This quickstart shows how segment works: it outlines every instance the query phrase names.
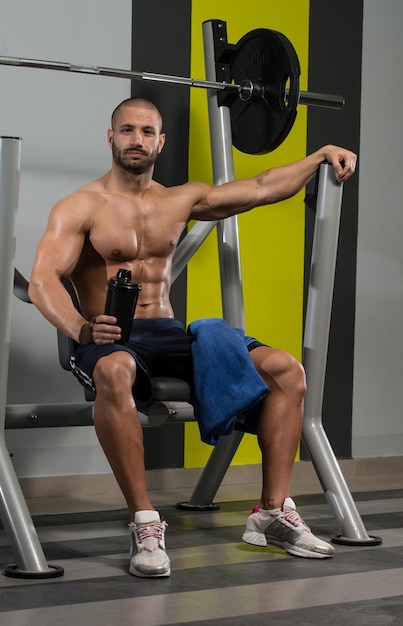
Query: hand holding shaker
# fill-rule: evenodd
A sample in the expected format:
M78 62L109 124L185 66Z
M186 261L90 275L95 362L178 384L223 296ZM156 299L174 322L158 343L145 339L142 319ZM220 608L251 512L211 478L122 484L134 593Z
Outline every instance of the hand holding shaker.
M107 294L104 314L113 316L117 318L117 324L121 329L121 338L118 343L125 343L129 340L131 326L138 297L141 288L140 284L132 282L131 277L131 270L119 269L116 275L108 280L107 287Z

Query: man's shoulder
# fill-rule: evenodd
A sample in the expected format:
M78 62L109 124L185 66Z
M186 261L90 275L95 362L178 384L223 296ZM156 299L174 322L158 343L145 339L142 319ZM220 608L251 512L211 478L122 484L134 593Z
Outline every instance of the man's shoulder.
M87 183L79 188L73 192L72 196L82 196L83 198L87 198L91 196L101 196L107 192L108 190L106 183L105 176Z
M77 189L61 200L60 204L65 205L67 204L76 205L80 207L89 206L87 207L96 206L105 202L105 195L106 189L100 179L86 184Z
M53 207L50 213L50 219L58 223L73 224L79 224L81 229L83 224L87 225L91 225L93 221L93 217L96 211L105 204L105 199L102 194L101 188L96 188L98 187L92 183L79 188L56 203Z
M160 195L168 200L171 199L175 202L187 207L191 211L194 205L203 198L210 186L204 183L190 181L178 185L166 187L159 185L153 189L156 196Z
M195 208L205 197L210 186L204 183L194 182L186 182L178 185L166 187L158 185L152 189L152 193L156 202L157 206L160 206L160 201L170 208L170 215L177 218L179 221L188 222Z

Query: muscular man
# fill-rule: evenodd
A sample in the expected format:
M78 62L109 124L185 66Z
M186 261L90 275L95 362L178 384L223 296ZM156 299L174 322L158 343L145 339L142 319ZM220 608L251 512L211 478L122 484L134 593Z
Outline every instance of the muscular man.
M132 540L130 572L138 577L170 576L170 562L165 550L165 524L150 501L146 486L142 432L136 408L136 397L141 397L148 376L169 374L185 378L190 370L190 337L176 319L169 299L172 259L181 234L189 220L216 220L286 199L300 191L314 175L325 159L332 164L339 182L347 180L355 171L356 155L343 148L327 146L297 162L266 171L250 179L231 182L218 186L192 182L168 189L152 179L154 164L165 143L160 112L151 102L138 98L124 100L113 112L108 138L113 157L110 171L59 202L51 211L46 231L39 245L30 283L29 297L49 321L79 344L73 364L74 372L83 384L96 389L94 420L97 435L128 505ZM262 454L262 489L260 502L248 517L243 540L256 545L276 544L292 554L312 558L331 557L334 551L331 545L315 537L299 516L289 495L290 478L301 433L305 380L302 366L289 354L254 341L248 345L251 359L270 390L262 404L258 427L258 440ZM119 345L120 329L115 318L104 314L107 280L121 268L130 269L134 280L142 285L129 343ZM80 301L81 313L75 309L62 283L64 277L71 277Z

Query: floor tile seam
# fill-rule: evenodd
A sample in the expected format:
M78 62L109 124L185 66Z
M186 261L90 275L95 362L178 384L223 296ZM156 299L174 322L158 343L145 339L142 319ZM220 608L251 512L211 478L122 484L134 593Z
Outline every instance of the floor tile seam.
M32 514L32 520L37 527L48 524L53 517L58 517L58 525L62 520L65 525L73 525L88 522L82 522L81 519L86 517L90 522L99 523L112 523L126 520L127 514L126 509L110 509L106 508L95 511L94 510L70 512L50 512L46 513ZM250 500L236 500L217 502L215 503L222 508L213 514L225 513L229 514L233 511L225 511L225 505L239 505L239 510L244 510L247 514L256 505L256 499ZM293 496L299 508L306 508L313 509L317 507L320 510L325 508L330 509L326 499L320 502L310 502L305 500L306 496ZM159 503L159 509L167 509L178 516L186 515L186 512L176 510L175 503L171 503L163 504ZM384 501L389 499L385 498L367 498L361 502L372 501ZM197 512L196 515L205 515L205 512ZM195 511L189 511L190 514L195 514ZM396 500L396 498L391 498L390 501ZM300 498L304 501L298 502Z
M365 579L365 584L372 587L372 591L366 590L368 600L374 597L388 597L403 596L402 587L399 581L399 576L403 576L403 567L398 568L386 568L383 572L383 578L379 577L377 572L370 570L337 575L321 576L322 585L321 588L321 594L317 594L315 598L312 598L312 604L307 603L307 606L320 606L323 600L325 605L329 603L321 597L324 591L324 586L333 590L338 598L340 598L340 591L344 586L346 590L359 593L359 583L364 582L358 579ZM276 597L276 592L283 595L289 600L289 596L293 593L291 587L294 586L301 590L306 589L311 583L316 589L317 578L308 577L295 579L288 581L287 590L284 590L284 581L277 581L270 583L261 583L252 585L255 597L262 591L264 595ZM225 591L227 594L237 590L237 587L230 588L226 587ZM208 595L203 590L202 595ZM395 585L389 585L392 581Z
M124 514L113 519L92 519L92 512L82 513L78 514L81 518L70 522L68 519L72 517L74 518L78 515L68 513L64 515L56 514L49 514L45 516L33 516L32 519L35 527L40 528L50 526L61 525L73 527L88 524L94 524L94 526L98 526L102 524L120 524L124 525L126 522L126 515ZM167 509L170 507L161 507L161 512L165 518L169 521L169 517L172 519L184 518L188 513L195 520L197 516L204 517L210 515L217 519L231 516L232 514L243 515L249 515L251 508L247 507L241 507L237 510L227 511L223 510L219 510L212 512L197 512L193 511L185 512L178 512L172 506L170 510L162 510L163 508ZM389 499L390 506L386 509L388 498L382 500L370 499L356 503L358 510L366 510L370 513L369 509L373 505L375 514L379 511L378 506L382 505L382 510L388 513L403 511L403 498ZM333 517L332 510L329 504L325 503L315 504L304 504L297 505L298 510L302 517L309 515L310 519L326 517ZM253 502L253 506L257 503Z
M353 500L358 502L375 501L381 502L388 499L392 500L396 499L403 498L403 488L396 488L394 489L354 490L350 491ZM123 515L126 510L123 506L113 507L111 508L95 508L81 509L77 511L72 511L70 507L68 511L43 512L41 513L32 513L32 518L45 517L48 515L69 516L85 515L90 514L94 516L103 514L106 512L112 515ZM299 506L321 506L327 504L326 498L323 493L303 494L305 493L294 493L292 496ZM235 499L218 501L215 503L224 507L227 505L239 504L240 508L255 506L255 499L246 498ZM171 508L176 506L175 498L172 502L158 502L159 508ZM54 498L50 497L42 497L41 500L48 500L50 506ZM34 498L27 498L28 503L35 500ZM153 489L149 493L153 496Z
M111 618L119 615L142 614L142 626L157 626L182 623L189 625L193 622L210 619L252 615L257 613L270 615L276 612L320 606L330 606L379 598L402 597L401 581L403 574L402 567L397 578L395 570L391 570L380 580L372 573L365 576L353 574L345 575L342 580L331 577L321 589L321 595L306 593L309 588L315 588L316 581L308 578L286 586L281 582L256 585L251 589L242 585L217 590L213 595L210 590L181 592L170 595L155 595L151 605L148 597L128 598L90 603L72 603L60 613L59 607L45 607L41 609L21 609L14 611L5 611L2 615L2 626L6 626L17 623L27 623L26 618L32 623L45 623L53 617L60 616L58 623L62 626L81 621L84 615L88 623L95 623L99 626L109 626ZM335 597L339 599L338 603L333 602ZM247 592L248 602L244 601Z
M4 585L0 584L0 588L15 589L27 591L29 589L43 589L44 585L55 584L60 588L54 591L54 600L57 605L56 595L65 589L67 590L76 584L85 581L85 586L80 588L84 604L86 602L84 597L85 587L88 586L88 592L96 603L104 598L96 598L96 590L93 585L100 581L109 581L110 585L120 580L128 583L130 579L135 584L136 580L129 576L128 570L123 564L128 555L122 555L122 568L119 573L108 571L92 577L90 571L97 564L87 565L85 569L81 568L81 575L75 575L69 568L69 563L62 560L58 561L58 565L64 567L68 574L67 578L50 579L37 581L30 581L4 578ZM362 565L357 565L357 570L346 573L341 572L337 574L324 572L320 567L320 562L309 560L306 564L315 567L317 564L317 575L312 576L312 570L307 578L306 573L298 570L293 574L282 577L281 584L290 584L307 579L312 581L320 579L322 584L326 580L349 576L363 576L374 573L374 568L373 564L366 569L362 569ZM258 567L265 566L265 554L261 553L263 558L255 561L229 562L223 562L206 566L180 567L173 562L173 577L176 572L192 571L196 568L199 576L203 574L202 570L214 568L216 570L231 567L231 572L236 576L236 570L245 569L248 565L255 572ZM219 589L232 589L230 578L220 578L228 583L217 586L213 575L206 578L211 581L211 585L196 591L215 591ZM281 558L271 562L272 566L281 567L284 563L283 558L288 560L288 566L295 558L288 555L275 555ZM151 593L145 593L144 587L140 587L135 590L148 597L153 597L160 587L156 586L162 581L153 581L155 588L151 588ZM375 571L384 573L393 571L400 572L402 568L398 567L394 568L381 564ZM243 586L252 589L256 586L256 582L251 581L248 585ZM105 567L121 569L119 565L116 563ZM189 584L193 585L197 582L189 575ZM165 594L170 595L177 592L168 588ZM128 596L133 597L133 588L128 588ZM272 585L274 581L265 581L265 585ZM118 592L121 596L121 587ZM202 575L203 580L207 577ZM104 593L103 588L100 593Z
M87 542L88 546L104 541L111 543L125 540L130 541L130 537L129 530L118 534L92 535L91 532L72 537L71 536L65 537L61 528L51 533L50 535L38 533L38 538L40 543L44 549L49 548L56 544L64 544L66 548L73 548ZM231 534L234 534L236 528L239 528L238 534L241 542L241 539L245 525L224 526L214 528L188 529L186 531L187 537L190 537L189 532L193 533L193 540L188 542L196 547L204 545L203 538L198 536L208 532L212 541L217 540L214 545L225 545L228 543L237 543L232 541L226 541L220 537L215 536L227 528L231 528ZM403 527L400 525L394 526L390 525L384 528L377 527L382 520L379 520L377 524L372 524L370 519L363 518L364 525L369 538L374 537L380 537L382 540L382 533L397 531ZM331 541L333 536L342 535L342 532L336 526L327 532L317 524L309 524L313 533L327 541ZM175 535L179 535L182 531L181 528L171 533L168 528L165 537L168 546L171 538L175 542ZM10 543L7 537L0 538L0 551L6 550L10 547ZM354 537L349 538L354 541Z
M47 519L42 521L33 517L33 523L38 532L49 529L59 529L62 525L72 529L78 527L94 524L98 528L103 524L110 526L114 524L119 526L125 523L123 517L112 520L91 520L85 521L85 513L81 513L82 519L76 522L69 522L68 519L60 519L60 514L50 515L46 515ZM317 523L327 518L332 519L333 517L332 512L327 504L319 504L317 505L303 505L298 508L300 515L311 524ZM391 500L391 506L386 509L383 503L382 514L379 510L369 511L367 506L360 511L358 506L358 513L362 516L386 515L392 513L398 513L403 510L403 498L398 502L395 500ZM216 516L215 522L220 521L220 514L223 523L216 527L235 526L239 525L239 523L229 524L227 518L231 516L232 512L218 511L213 515ZM236 515L247 517L250 511L246 510L242 510ZM377 503L379 501L368 500L365 504L369 505ZM171 513L171 519L175 519L175 512ZM4 532L4 529L0 529L0 534ZM67 518L68 516L77 514L66 514ZM53 516L54 522L50 523ZM124 528L120 534L124 534ZM365 503L360 502L360 506ZM192 516L195 513L191 512ZM204 513L199 514L204 516ZM169 524L169 518L167 520Z
M90 569L98 568L106 570L92 579L97 580L101 578L107 578L113 576L109 569L118 567L117 562L129 563L129 550L121 553L115 553L108 555L100 554L82 559L78 557L54 559L48 559L64 569L66 573L64 577L34 581L28 581L28 585L59 584L66 582L73 582L88 578ZM271 552L261 550L252 552L249 558L245 559L243 554L243 558L239 560L233 559L228 559L228 548L234 547L234 556L239 543L234 544L225 544L222 560L200 566L200 562L189 567L189 561L193 557L189 555L188 548L174 548L168 551L171 560L173 572L180 571L222 566L255 565L274 557L275 561L293 558L275 548L271 548ZM22 584L27 584L27 580L10 578L3 576L0 580L0 587L18 587ZM217 557L218 546L214 546L211 552L213 557ZM123 576L127 574L128 565L126 569L123 569L117 576ZM74 571L81 572L81 575L74 575Z
M117 524L116 530L112 530L110 522L106 522L108 531L102 535L101 521L92 526L92 522L65 525L56 521L52 524L40 525L35 526L38 536L45 540L47 535L53 534L58 535L64 527L68 530L68 534L74 534L77 530L82 532L77 537L82 538L92 537L95 538L117 537L124 536L129 530L124 526ZM194 524L193 528L186 528L186 532L198 532L214 530L218 531L222 529L229 528L233 529L237 527L242 528L245 524L248 516L243 517L243 513L236 514L236 516L243 519L236 519L232 524L230 519L231 513L226 513L221 519L218 517L214 519L211 525L205 523L205 517L203 524L197 525L195 518L191 518ZM305 516L303 510L299 514L312 526L319 525L326 520L337 523L335 519L328 511L326 515L314 516L312 512ZM376 516L379 517L386 516L394 513L399 514L400 510L383 510L382 513L378 511L364 513L361 517L371 520ZM175 524L175 520L170 523L168 518L168 527L175 528L175 532L181 532L180 524ZM0 531L0 541L2 542L8 539L4 531ZM402 503L402 512L403 510L403 501ZM397 521L401 522L401 518ZM88 526L87 530L84 526Z
M63 535L63 529L55 527L50 536L39 535L41 544L49 548L54 544L58 545L63 544L67 548L74 548L74 546L84 542L97 543L104 541L120 541L126 538L129 543L130 535L128 531L116 534L99 534L93 535L89 532L75 537L67 536ZM388 537L396 531L403 531L403 527L399 526L393 527L389 525L387 528L376 528L376 534L380 536L385 535ZM200 529L186 529L186 535L190 532L201 534L209 531L211 539L211 531L221 532L227 527L223 526L218 528L211 529L207 527ZM10 543L7 536L0 538L0 550L10 548ZM358 550L366 545L361 546L344 545L337 545L337 550L343 549ZM167 531L166 536L167 540L173 539L183 531L177 528L172 534ZM213 544L216 545L235 545L239 542L224 541ZM200 544L193 542L191 547L203 547L204 543L201 540ZM327 534L318 530L316 534L325 538ZM244 527L239 525L239 537L241 538ZM232 532L237 526L230 526ZM191 546L182 546L183 549ZM367 531L371 534L371 529ZM332 539L328 537L329 542Z
M91 515L96 516L106 514L116 516L124 516L126 509L122 507L116 507L100 509L96 509L89 507L88 510L73 511L69 510L64 512L57 511L53 512L32 513L33 519L46 517L50 515L54 515L67 518L71 516ZM370 502L368 501L381 502L388 499L393 500L398 499L403 497L403 489L399 488L387 490L380 489L369 491L352 491L351 494L354 501L359 502ZM293 497L296 501L299 507L308 506L322 506L327 504L324 494L320 493L318 494L294 494ZM240 508L246 508L253 507L256 503L254 499L246 498L237 500L227 500L216 503L223 507L234 504L239 504ZM175 507L175 502L160 503L157 505L161 508L171 508ZM50 507L53 498L48 498ZM323 500L320 502L316 501L319 499Z
M335 545L335 559L338 554L363 552L366 551L371 552L375 550L381 551L403 547L403 539L401 536L398 541L393 541L393 529L390 528L377 530L377 534L382 538L382 534L387 536L387 542L379 546L373 545ZM109 553L104 551L83 555L83 558L73 554L71 558L63 557L57 559L57 557L52 557L53 559L61 560L66 563L79 562L83 559L102 558L106 559L111 558L122 558L129 553L129 538L128 536L128 546L126 550ZM200 550L208 551L203 543L176 547L170 546L167 540L167 550L171 558L183 557L190 552ZM69 549L74 550L74 546L83 541L88 541L88 539L69 540L65 541L61 538L57 541L54 537L51 541L42 542L45 551L55 545L65 544L65 549ZM247 545L242 542L240 534L240 540L235 542L224 542L212 544L210 547L214 556L221 549L227 550L233 548L235 551L239 545L243 547ZM262 548L263 553L267 554L269 549ZM10 549L10 545L5 545L6 550ZM252 548L258 551L259 548ZM112 540L109 537L105 539ZM121 535L116 538L120 539ZM94 542L100 541L95 539Z

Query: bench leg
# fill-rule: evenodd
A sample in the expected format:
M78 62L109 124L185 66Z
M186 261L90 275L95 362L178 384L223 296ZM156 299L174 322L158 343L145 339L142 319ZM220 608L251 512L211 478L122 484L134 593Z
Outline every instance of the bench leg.
M16 564L7 566L4 572L6 576L17 578L50 578L62 576L64 572L62 567L47 564L28 509L8 453L5 443L1 439L0 444L0 516L12 548Z
M63 574L63 568L54 568L47 565L23 495L16 476L5 442L5 421L11 318L11 303L13 288L15 241L19 188L21 152L21 139L10 137L0 137L0 284L2 288L2 303L0 311L0 515L18 565L6 567L5 574L16 577L47 577Z
M218 445L215 446L201 475L189 501L176 504L178 508L188 510L215 510L220 507L212 502L219 488L227 470L240 443L244 433L240 431L234 431L228 436L222 437Z

